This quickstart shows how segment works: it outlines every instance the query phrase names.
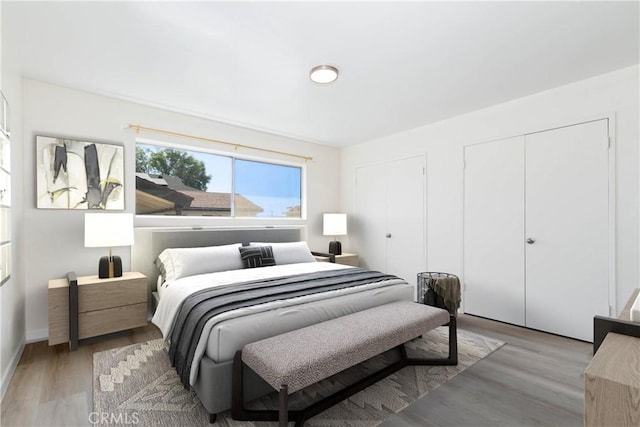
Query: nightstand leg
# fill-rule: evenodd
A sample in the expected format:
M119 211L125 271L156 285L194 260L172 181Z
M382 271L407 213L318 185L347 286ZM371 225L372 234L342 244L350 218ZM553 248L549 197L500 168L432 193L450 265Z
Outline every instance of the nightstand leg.
M73 351L77 350L78 346L78 291L77 276L72 272L68 272L67 278L69 285L69 338L70 350Z

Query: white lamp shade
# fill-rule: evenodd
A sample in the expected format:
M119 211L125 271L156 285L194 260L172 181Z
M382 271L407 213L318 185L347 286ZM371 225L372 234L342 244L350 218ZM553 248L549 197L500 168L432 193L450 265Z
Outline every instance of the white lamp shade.
M323 235L333 236L346 235L347 233L347 215L339 213L329 213L323 215Z
M134 244L133 221L133 214L129 213L85 213L85 247L105 247L130 246Z

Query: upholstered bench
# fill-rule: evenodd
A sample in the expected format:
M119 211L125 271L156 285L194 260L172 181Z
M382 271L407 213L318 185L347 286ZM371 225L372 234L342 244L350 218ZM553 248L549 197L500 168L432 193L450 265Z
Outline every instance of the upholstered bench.
M236 354L234 361L232 412L233 418L239 420L270 421L279 420L283 427L289 419L295 420L297 425L302 425L306 420L407 365L457 365L456 318L445 310L408 301L398 301L351 314L249 344ZM399 361L302 410L294 411L288 410L288 395L389 350L397 347L401 356ZM243 387L243 371L245 364L280 393L279 411L249 410L244 408ZM449 354L447 358L435 359L419 359L409 358L404 347L405 343L436 327L449 324Z

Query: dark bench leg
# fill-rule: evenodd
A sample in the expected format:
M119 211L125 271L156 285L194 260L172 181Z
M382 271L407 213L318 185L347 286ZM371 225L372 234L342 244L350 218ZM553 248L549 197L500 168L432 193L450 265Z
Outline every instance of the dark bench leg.
M457 365L458 363L457 333L457 319L456 315L450 315L449 332L449 359L452 363L452 365Z
M288 394L287 385L282 385L279 392L279 427L287 427L288 423Z
M233 420L246 421L279 421L281 417L281 412L283 407L288 408L288 394L283 406L283 402L282 388L280 391L280 405L278 410L252 410L244 407L244 395L243 372L245 367L242 361L242 355L241 351L237 351L234 358L232 384L232 405L231 412ZM295 410L285 410L286 420L296 420L297 425L302 425L303 421L303 417L301 411Z
M284 410L286 419L294 421L296 427L302 427L305 421L377 382L407 365L406 352L405 357L390 365L320 400L301 410ZM232 391L232 419L242 421L281 421L281 413L288 404L288 393L283 399L283 386L280 390L279 410L252 410L244 408L243 381L243 371L245 367L242 361L241 351L238 351L234 357ZM397 347L400 351L404 351L404 344Z
M447 358L436 358L432 359L420 358L408 358L404 344L397 347L401 355L400 360L362 379L331 395L326 397L302 410L288 410L288 390L284 384L279 391L279 410L251 410L244 408L243 381L244 364L242 360L241 351L237 352L234 358L232 392L232 419L243 421L280 421L280 426L286 426L288 420L295 420L296 426L302 426L306 420L318 414L397 371L408 365L457 365L458 361L457 344L457 325L455 316L451 314L449 324L449 354Z
M408 358L406 355L406 351L403 346L402 353L403 351L403 357L406 358L408 366L409 365L437 366L442 365L458 365L457 335L457 319L455 315L450 315L450 322L448 323L449 329L449 353L447 358L438 358L434 359L422 358Z

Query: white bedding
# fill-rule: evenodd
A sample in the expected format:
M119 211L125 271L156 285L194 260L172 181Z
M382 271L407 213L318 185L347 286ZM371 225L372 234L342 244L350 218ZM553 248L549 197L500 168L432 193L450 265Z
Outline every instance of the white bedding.
M156 292L158 293L158 297L161 299L165 289L166 289L167 283L167 282L162 281L162 283L160 283L160 280L159 280L156 287Z
M391 301L413 298L413 287L398 279L393 279L362 286L276 301L226 312L212 318L205 326L199 340L190 374L190 383L194 385L197 375L200 361L204 354L216 362L223 362L231 359L234 353L245 344L290 330L293 321L297 328ZM320 271L327 271L352 267L331 263L310 262L306 263L279 265L268 267L236 270L205 274L178 279L171 283L166 283L159 292L161 297L152 322L159 327L166 340L170 335L174 320L183 301L192 293L205 288L229 285L251 280Z

